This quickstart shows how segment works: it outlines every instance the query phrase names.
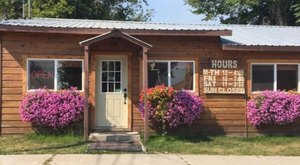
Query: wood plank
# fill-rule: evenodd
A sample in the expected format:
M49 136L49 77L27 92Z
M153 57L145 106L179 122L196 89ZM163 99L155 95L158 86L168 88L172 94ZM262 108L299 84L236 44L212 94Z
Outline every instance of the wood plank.
M14 68L4 67L2 70L2 71L4 75L9 74L9 75L16 74L18 75L22 73L22 68Z
M12 128L10 127L17 128L15 127L19 128L26 127L31 127L31 123L27 122L19 121L2 121L1 126L3 128Z
M22 95L2 95L2 100L5 101L21 101L23 97Z
M2 107L2 114L15 114L19 113L19 108L14 107L16 108L6 108Z
M245 108L246 106L246 102L238 102L233 104L232 102L204 102L204 106L209 108L213 108L211 107L216 108Z
M22 81L22 76L20 71L20 74L3 74L3 81Z
M21 121L21 118L19 114L3 114L2 117L2 121Z
M6 127L2 128L2 134L22 134L27 133L31 133L35 132L30 128L32 127L26 127L22 128L22 127L20 128L16 127L4 128Z
M4 88L2 89L3 91L3 95L13 95L17 94L22 95L22 88Z
M3 101L2 106L2 107L7 108L15 108L19 107L20 103L20 101Z
M12 68L20 68L22 65L22 63L17 61L8 61L4 63L3 64L4 69L5 67Z
M17 87L15 88L22 87L22 81L2 81L2 84L3 88L12 88Z

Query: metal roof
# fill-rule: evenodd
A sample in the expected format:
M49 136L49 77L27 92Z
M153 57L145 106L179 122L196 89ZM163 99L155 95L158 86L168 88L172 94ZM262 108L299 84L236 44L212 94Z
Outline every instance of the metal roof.
M300 46L300 27L292 26L278 26L256 25L221 25L222 27L227 28L232 30L232 36L222 36L221 41L224 44L229 45L233 45L256 46Z
M99 20L94 20L72 19L67 19L47 18L35 18L31 19L26 19L8 20L4 20L0 21L0 25L18 26L41 27L64 28L84 28L91 29L89 28L96 29L121 29L132 30L130 29L137 30L192 30L190 31L197 30L228 30L221 27L217 25L212 25L200 26L196 24L186 24L164 23L141 22L133 21L121 21Z
M216 25L194 24L159 23L145 22L123 21L94 20L72 19L43 18L42 18L35 18L31 19L4 20L0 21L0 25L30 27L37 27L60 28L75 28L98 29L107 29L146 30L158 30L156 31L165 30L169 31L176 30L201 31L228 30L232 30L232 36L222 36L221 39L222 44L229 45L259 46L300 46L300 27L293 26L276 26L254 25L222 25L224 24Z

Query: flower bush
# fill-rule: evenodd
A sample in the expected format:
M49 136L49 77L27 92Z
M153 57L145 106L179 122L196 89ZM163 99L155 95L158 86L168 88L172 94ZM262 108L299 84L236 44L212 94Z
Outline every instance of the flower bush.
M261 125L271 125L269 124L281 125L293 122L300 116L300 95L287 93L282 91L276 91L278 92L270 91L265 91L258 95L259 96L253 98L247 102L247 116L250 123L255 127L257 127Z
M31 122L35 126L46 127L55 130L67 127L77 122L82 119L82 116L84 108L84 100L82 96L81 96L76 92L74 87L69 90L64 90L57 92L52 92L48 90L44 89L37 90L36 92L31 92L26 95L23 99L20 105L20 115L23 121Z
M165 132L171 129L177 128L178 126L185 125L192 125L199 117L203 109L203 103L201 99L193 93L189 91L184 90L180 90L176 91L171 87L167 87L163 85L159 85L142 92L141 91L139 103L138 107L144 119L144 107L145 109L144 102L145 92L147 93L147 101L149 112L149 119L152 128L159 132Z

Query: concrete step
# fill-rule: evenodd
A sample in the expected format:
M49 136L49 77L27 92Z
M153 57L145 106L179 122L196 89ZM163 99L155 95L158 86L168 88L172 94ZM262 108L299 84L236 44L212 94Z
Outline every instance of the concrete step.
M144 146L139 142L105 142L97 141L99 142L94 142L89 144L88 148L90 149L88 150L94 150L111 151L130 152L140 152L144 151Z
M107 133L103 132L104 133L91 133L89 137L89 140L93 142L140 142L141 139L139 133L137 132L126 132L110 133L112 132Z

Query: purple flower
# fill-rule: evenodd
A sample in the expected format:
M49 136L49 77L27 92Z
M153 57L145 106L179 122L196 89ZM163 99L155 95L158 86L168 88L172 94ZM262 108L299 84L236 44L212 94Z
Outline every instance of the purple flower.
M273 92L275 91L265 91L261 93L261 94L247 102L247 116L250 123L255 127L257 127L261 125L271 125L269 124L281 125L294 122L300 115L300 95L292 94L281 91Z
M50 127L54 129L64 128L69 126L74 123L82 119L82 116L84 108L84 100L82 96L81 96L76 92L74 87L69 90L65 90L58 92L52 92L45 89L40 89L35 92L31 92L26 95L23 99L20 105L20 115L23 121L28 121L35 125L41 126Z
M169 129L173 129L179 126L184 125L192 125L195 121L199 119L200 114L203 110L203 102L200 97L197 96L193 93L189 91L184 90L174 91L169 87L161 86L157 86L147 90L148 98L147 96L148 105L147 105L149 112L149 120L151 124L152 128L160 132L162 131L164 132ZM141 101L137 104L140 112L144 120L144 114L145 108L143 99L139 99ZM141 98L143 98L144 93L142 91Z

